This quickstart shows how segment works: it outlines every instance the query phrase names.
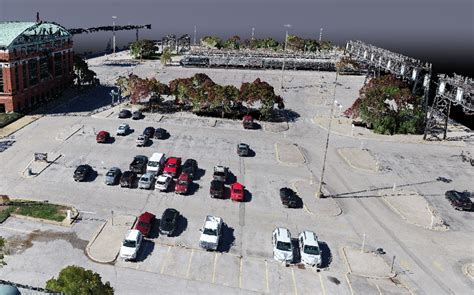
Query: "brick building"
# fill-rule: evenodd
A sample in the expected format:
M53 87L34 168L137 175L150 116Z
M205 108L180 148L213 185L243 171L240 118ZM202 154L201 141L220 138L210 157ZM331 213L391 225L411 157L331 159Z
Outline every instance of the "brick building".
M55 23L41 22L0 22L0 113L5 112L20 111L33 108L40 103L51 99L60 92L72 82L73 62L72 35L63 27Z

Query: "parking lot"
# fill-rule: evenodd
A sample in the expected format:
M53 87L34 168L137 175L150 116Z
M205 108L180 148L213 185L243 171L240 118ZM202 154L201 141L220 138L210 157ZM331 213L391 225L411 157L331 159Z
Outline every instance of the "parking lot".
M289 88L283 94L286 107L298 113L299 118L290 123L287 131L273 132L268 129L244 130L240 122L222 119L197 117L187 114L146 114L143 120L117 119L118 106L101 114L74 116L45 116L15 133L8 141L14 141L0 154L1 192L10 196L73 205L82 213L82 219L69 230L85 241L89 240L101 223L117 214L139 215L145 211L153 212L159 218L166 208L175 208L182 214L177 237L166 237L157 234L146 240L137 262L116 261L112 266L90 262L80 248L66 247L56 239L38 241L25 251L8 257L6 266L0 270L0 277L24 283L42 285L46 279L56 275L64 265L76 263L98 271L120 294L149 293L165 281L170 293L179 293L183 290L196 293L343 294L384 291L382 283L376 288L369 280L347 279L348 268L339 250L346 246L360 247L365 233L367 252L382 246L387 253L384 259L389 265L395 255L395 267L399 280L407 287L397 289L396 293L414 292L423 294L464 293L473 285L459 270L473 256L461 246L472 242L473 218L470 212L455 212L443 197L446 189L472 190L473 170L452 157L471 146L420 145L356 139L346 136L332 135L328 155L325 189L335 196L335 203L342 211L341 215L319 213L314 193L300 194L305 208L289 209L282 207L278 192L281 187L290 187L296 182L318 183L326 132L311 121L317 115L328 115L335 73L288 72L286 77ZM109 168L115 166L125 171L135 155L151 156L156 151L169 156L196 159L201 170L189 195L183 196L174 193L104 185L104 176ZM376 196L378 189L390 187L395 183L419 192L442 215L451 228L443 233L415 227L405 222ZM323 253L323 267L321 271L297 265L286 267L273 259L271 237L273 228L288 227L294 239L302 230L312 230L318 235ZM281 73L276 71L220 70L168 68L159 70L158 77L165 82L173 77L189 77L195 72L205 72L218 83L238 84L260 77L277 87ZM214 165L226 165L232 173L230 183L236 180L246 186L246 200L240 203L209 198L209 186ZM199 246L200 229L206 215L221 216L226 225L218 252L205 252ZM338 148L358 148L362 145L372 151L383 169L377 173L353 169L337 153ZM25 178L21 173L32 159L34 152L44 152L61 156L37 177ZM335 98L346 107L354 100L364 77L343 76ZM135 145L136 138L148 126L165 128L171 136L165 140L153 139L149 145L140 148ZM71 176L79 164L90 164L96 173L85 182L76 183ZM6 225L0 225L0 235L8 237L16 234L20 238L35 229L30 223L24 232L16 231L15 221L8 221ZM248 144L255 154L251 157L238 157L235 146L241 142ZM97 144L95 136L99 130L109 131L114 138L109 144ZM153 64L145 63L134 69L135 74L147 76L157 69ZM128 122L134 131L126 136L115 136L115 131L122 122ZM55 248L40 257L34 265L26 264L23 257L33 257L45 247ZM57 257L61 263L52 263L45 272L39 265ZM453 180L450 185L436 180L441 175ZM17 268L27 268L31 278L22 276ZM65 231L51 226L50 231ZM323 87L302 87L315 84ZM432 242L430 247L426 248L426 241ZM296 148L278 148L289 145ZM145 279L148 285L140 286Z

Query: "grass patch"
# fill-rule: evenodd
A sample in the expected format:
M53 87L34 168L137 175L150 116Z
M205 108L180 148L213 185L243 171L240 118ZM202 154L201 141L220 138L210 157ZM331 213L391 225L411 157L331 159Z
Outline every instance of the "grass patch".
M12 112L13 113L0 113L0 128L2 128L7 125L15 121L23 116L23 114L16 113Z
M53 204L41 202L28 201L20 200L15 200L8 203L8 206L5 206L0 212L0 223L4 221L10 214L14 214L26 216L34 218L38 218L56 221L61 222L66 218L66 212L68 209L68 207L60 205Z

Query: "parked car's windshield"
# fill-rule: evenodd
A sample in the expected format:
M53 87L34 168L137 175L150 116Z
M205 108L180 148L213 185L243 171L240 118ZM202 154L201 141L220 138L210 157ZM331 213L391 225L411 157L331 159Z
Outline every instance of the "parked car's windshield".
M115 174L115 172L114 171L110 171L108 172L107 172L106 176L114 176Z
M291 249L291 243L278 241L277 244L277 249L284 251L290 251Z
M123 246L133 248L137 247L136 246L136 242L134 241L128 240L124 240L123 245Z
M242 194L242 190L238 189L234 189L234 193L240 194L241 192Z
M148 161L148 166L151 167L157 167L158 166L158 162L154 161L150 161L149 163Z
M319 247L315 246L307 245L305 245L304 249L304 253L312 255L319 255L320 253Z
M203 234L217 236L217 231L218 230L214 229L205 228L203 232Z

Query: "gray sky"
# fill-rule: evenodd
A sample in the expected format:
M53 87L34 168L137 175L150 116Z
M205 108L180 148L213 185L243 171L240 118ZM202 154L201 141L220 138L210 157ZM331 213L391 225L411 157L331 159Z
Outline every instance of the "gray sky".
M291 32L304 37L318 38L320 28L324 27L323 38L342 45L349 39L360 39L378 46L430 62L439 70L469 74L469 69L474 68L474 17L473 0L264 0L85 0L0 0L0 20L34 20L38 10L43 20L55 21L68 28L107 25L112 23L112 15L116 15L118 24L134 24L151 23L153 30L141 33L141 37L157 39L168 33L179 35L186 33L193 35L193 25L197 26L199 38L205 35L216 35L227 37L237 34L244 38L250 37L252 27L255 27L256 38L269 36L284 39L284 24L292 24ZM96 33L75 38L76 50L82 51L87 48L104 49L111 33ZM120 32L117 37L119 46L134 40L134 32Z

